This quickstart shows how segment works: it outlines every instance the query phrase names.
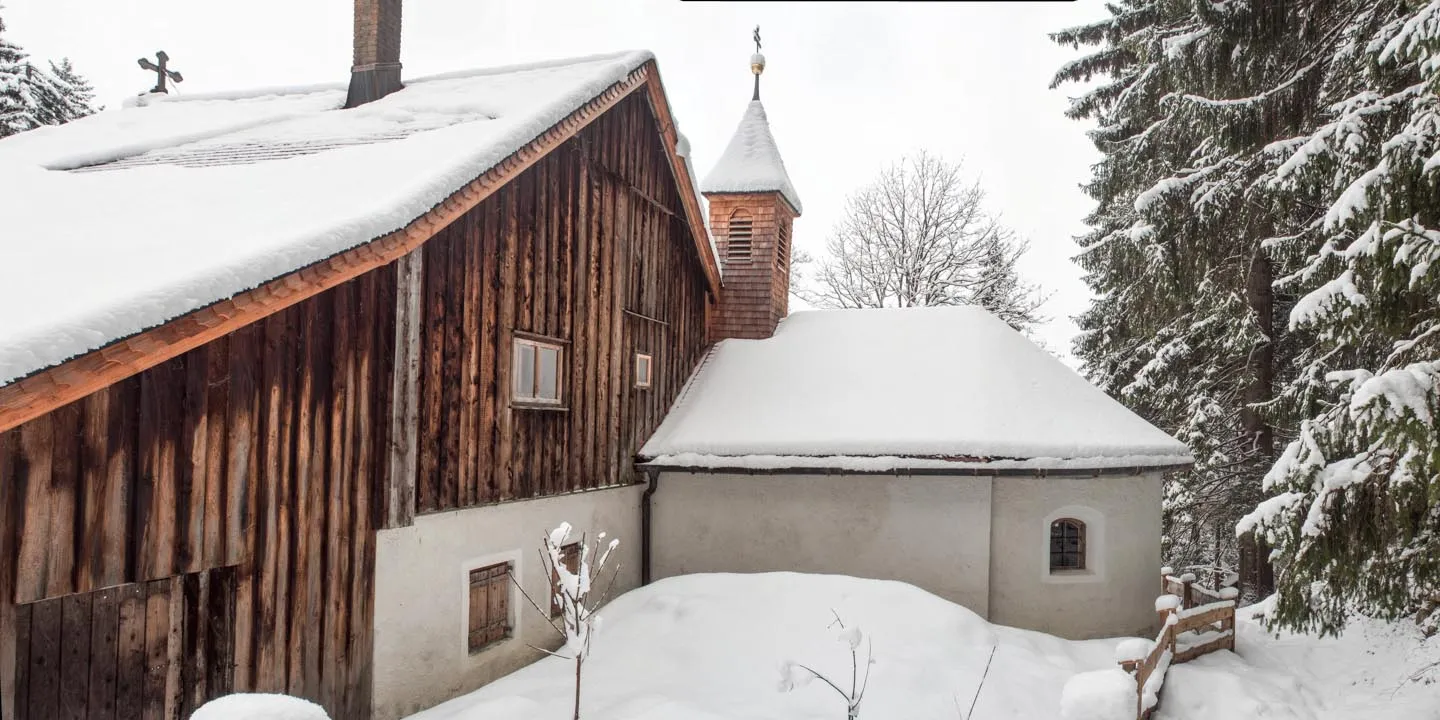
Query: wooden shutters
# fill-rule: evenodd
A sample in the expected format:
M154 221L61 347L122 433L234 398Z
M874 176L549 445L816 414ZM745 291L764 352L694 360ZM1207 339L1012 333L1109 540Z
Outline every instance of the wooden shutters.
M512 635L509 604L511 563L506 562L471 570L469 576L469 626L468 649L473 654Z
M208 700L232 692L234 628L235 574L233 566L152 581L122 585L87 593L73 594L16 606L16 715L18 720L51 720L55 718L85 718L111 720L181 720Z
M578 573L581 547L579 543L572 543L560 547L561 562L570 573ZM552 572L550 593L551 597L550 612L552 618L561 615L563 611L563 607L557 600L556 596L559 591L559 579L558 574Z

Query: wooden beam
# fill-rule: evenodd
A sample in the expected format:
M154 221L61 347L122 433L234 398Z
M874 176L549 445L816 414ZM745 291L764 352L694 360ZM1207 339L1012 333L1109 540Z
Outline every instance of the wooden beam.
M392 402L389 435L389 465L387 481L385 528L410 526L414 523L417 459L421 318L421 292L423 277L423 264L420 250L415 250L402 257L397 263L395 350Z
M647 81L654 72L653 61L631 73L423 215L401 229L315 263L250 290L31 375L0 388L0 433L6 430L186 352L393 261L409 253L570 138ZM665 136L673 161L673 130Z

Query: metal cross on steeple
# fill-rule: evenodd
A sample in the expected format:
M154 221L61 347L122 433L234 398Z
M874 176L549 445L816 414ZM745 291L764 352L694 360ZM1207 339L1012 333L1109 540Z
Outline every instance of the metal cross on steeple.
M751 58L751 69L755 77L752 101L756 101L760 100L759 89L760 76L764 69L765 65L765 59L761 52L761 43L760 28L758 24L754 29L753 38L756 48L755 52Z
M145 58L138 59L138 64L143 69L154 71L157 75L157 84L150 92L168 93L166 82L167 78L176 83L183 82L183 77L179 72L167 69L168 56L163 50L156 53L158 65Z

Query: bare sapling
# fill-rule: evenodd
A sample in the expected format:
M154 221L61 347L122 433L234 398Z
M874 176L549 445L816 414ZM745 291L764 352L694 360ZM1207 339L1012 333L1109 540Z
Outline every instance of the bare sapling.
M870 667L874 664L873 653L873 642L856 626L846 627L839 615L832 610L836 620L828 628L840 627L837 640L849 648L852 661L852 675L848 693L834 681L808 666L788 660L781 668L782 676L780 687L783 693L806 685L813 679L820 679L846 701L847 720L857 720L868 682ZM859 674L858 649L863 641L867 647L867 658L863 677Z
M597 535L593 546L581 535L579 552L574 567L567 566L563 547L571 536L572 526L567 522L563 522L544 536L540 552L542 565L547 571L553 587L552 600L559 613L553 614L540 606L524 589L523 584L512 574L511 579L529 603L565 641L556 652L531 645L532 649L560 658L573 661L575 665L574 720L580 720L581 683L583 666L589 654L593 637L600 627L601 618L594 612L606 602L620 568L619 562L614 566L604 590L598 597L592 594L592 589L604 573L611 554L619 544L619 539L606 540L606 533L602 532Z

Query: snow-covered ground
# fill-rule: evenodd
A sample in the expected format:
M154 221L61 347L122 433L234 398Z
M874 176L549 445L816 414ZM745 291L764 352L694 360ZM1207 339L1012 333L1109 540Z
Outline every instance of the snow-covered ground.
M846 701L818 679L788 692L781 689L786 662L807 664L849 690L851 655L834 624L836 614L866 636L858 651L862 663L872 644L874 663L859 718L922 720L1014 720L1059 717L1060 695L1067 679L1079 672L1114 667L1115 640L1068 641L1039 633L992 625L969 611L904 583L774 572L757 575L693 575L664 580L618 597L600 613L604 621L585 669L581 716L589 720L828 720L844 717ZM1223 652L1171 669L1158 717L1167 719L1252 718L1431 720L1440 719L1440 687L1437 667L1416 682L1405 679L1440 657L1440 637L1424 640L1410 626L1360 622L1340 640L1268 636L1260 626L1243 617L1239 625L1238 656ZM574 665L549 657L470 694L413 716L410 720L563 720L570 717ZM994 657L972 716L966 715L993 648Z

